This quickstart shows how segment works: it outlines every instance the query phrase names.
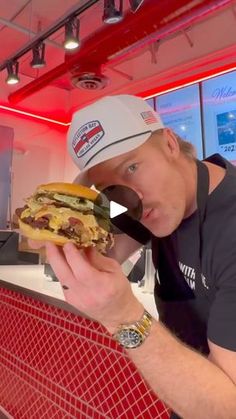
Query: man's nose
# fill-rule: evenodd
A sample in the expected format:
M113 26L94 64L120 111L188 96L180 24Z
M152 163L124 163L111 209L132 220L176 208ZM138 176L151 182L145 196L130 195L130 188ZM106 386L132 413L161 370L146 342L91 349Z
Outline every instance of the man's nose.
M143 200L143 196L142 192L137 188L133 187L130 189L134 189L133 190L138 196L141 201Z

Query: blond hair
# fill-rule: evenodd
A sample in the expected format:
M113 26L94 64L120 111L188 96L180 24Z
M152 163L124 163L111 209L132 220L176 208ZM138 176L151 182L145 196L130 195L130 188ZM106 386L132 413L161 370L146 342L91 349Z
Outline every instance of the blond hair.
M172 131L178 142L180 149L181 152L188 158L195 160L197 157L197 155L195 147L189 142L185 140L184 140L177 134L172 130ZM160 129L156 131L152 134L157 134L160 136L162 136L164 132L164 129Z

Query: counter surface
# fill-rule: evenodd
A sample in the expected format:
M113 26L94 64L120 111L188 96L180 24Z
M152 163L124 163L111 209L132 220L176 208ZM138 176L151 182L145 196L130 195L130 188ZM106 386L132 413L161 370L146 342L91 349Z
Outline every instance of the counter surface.
M52 281L51 279L44 274L44 265L16 265L12 266L4 265L0 265L0 276L1 286L18 291L25 294L33 296L34 298L38 298L42 301L47 302L62 308L66 308L76 313L76 310L67 304L64 297L63 291L59 282ZM131 283L132 290L136 296L142 303L147 310L156 318L158 316L154 300L153 294L143 292L142 287L141 288L135 283Z
M44 265L16 265L12 266L6 265L0 265L0 279L8 283L13 284L26 289L52 297L64 300L64 295L59 282L55 282L50 280L51 279L44 274Z
M170 413L168 408L148 386L125 352L100 324L77 313L65 302L59 283L49 282L43 273L43 266L0 266L0 336L0 406L15 419L27 418L62 419L131 419L168 419ZM153 295L143 294L142 297L148 301L153 301ZM136 288L137 292L141 294L140 289Z

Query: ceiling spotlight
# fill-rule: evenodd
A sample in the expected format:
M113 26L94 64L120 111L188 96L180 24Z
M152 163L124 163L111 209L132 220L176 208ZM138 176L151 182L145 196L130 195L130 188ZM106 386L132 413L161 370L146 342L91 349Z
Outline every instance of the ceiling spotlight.
M130 5L132 12L136 12L144 2L144 0L129 0Z
M45 45L44 43L40 43L34 47L32 51L33 55L33 58L30 64L32 68L38 69L43 67L47 64L46 63L44 59L45 55Z
M65 27L65 40L63 45L66 50L73 50L79 47L79 20L74 17L72 17L66 22Z
M112 24L117 23L123 19L123 0L119 0L119 7L120 8L116 9L115 0L104 0L104 7L103 22L105 23Z
M19 63L16 61L12 62L9 62L7 65L7 69L8 75L6 79L6 83L12 85L17 84L20 80L18 75Z

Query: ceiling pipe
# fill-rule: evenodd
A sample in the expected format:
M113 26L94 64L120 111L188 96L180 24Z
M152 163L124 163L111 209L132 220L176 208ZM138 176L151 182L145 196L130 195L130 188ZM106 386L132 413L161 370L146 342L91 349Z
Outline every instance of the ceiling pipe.
M164 40L177 33L188 29L198 22L205 18L210 14L219 10L227 6L236 0L219 0L217 1L204 1L200 3L204 3L200 9L191 9L188 14L186 9L184 15L180 19L176 19L160 28L149 35L146 36L142 39L123 50L119 54L119 52L109 59L109 65L116 65L123 61L128 59L136 53L137 53L141 50L139 49L149 46L155 42L162 40Z
M113 64L117 60L116 55L120 54L118 59L123 58L127 49L129 54L136 49L144 46L145 39L152 35L152 42L161 38L165 34L175 31L182 30L197 21L209 14L232 3L232 0L204 0L200 1L176 0L165 0L161 1L145 0L140 11L134 14L131 11L126 13L123 21L116 25L110 26L104 26L99 30L93 33L93 35L83 40L81 47L78 52L72 55L66 55L65 62L13 93L9 95L9 101L14 104L18 103L46 86L56 79L62 76L68 72L80 71L80 68L86 68L86 63L88 59L96 65L103 65L107 63L110 57L114 57L108 63ZM155 33L155 38L152 34Z

